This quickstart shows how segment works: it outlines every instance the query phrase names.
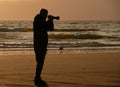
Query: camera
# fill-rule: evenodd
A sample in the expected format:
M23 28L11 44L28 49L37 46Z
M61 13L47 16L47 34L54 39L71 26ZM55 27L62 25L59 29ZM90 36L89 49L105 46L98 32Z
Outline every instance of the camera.
M57 16L48 15L48 19L54 20L53 19L59 20L60 18L61 17Z

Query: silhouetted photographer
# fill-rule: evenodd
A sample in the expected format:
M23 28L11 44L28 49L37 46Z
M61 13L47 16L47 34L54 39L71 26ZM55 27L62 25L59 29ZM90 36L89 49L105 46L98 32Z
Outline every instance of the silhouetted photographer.
M34 19L33 25L34 33L34 50L35 52L37 65L36 66L36 70L34 82L36 86L47 85L47 83L41 79L41 73L43 68L45 57L47 51L48 39L48 33L46 32L51 31L55 30L54 29L54 27L53 20L55 19L59 20L60 19L59 16L55 16L57 17L50 15L48 15L48 10L46 9L41 9L39 14L36 15ZM47 18L48 16L48 20L46 20Z

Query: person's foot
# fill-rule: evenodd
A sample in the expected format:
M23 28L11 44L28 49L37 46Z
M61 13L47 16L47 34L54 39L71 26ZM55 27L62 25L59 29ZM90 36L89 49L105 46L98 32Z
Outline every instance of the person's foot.
M47 83L43 80L42 81L39 77L39 79L35 78L34 83L36 86L41 87L41 86L44 87L48 87Z

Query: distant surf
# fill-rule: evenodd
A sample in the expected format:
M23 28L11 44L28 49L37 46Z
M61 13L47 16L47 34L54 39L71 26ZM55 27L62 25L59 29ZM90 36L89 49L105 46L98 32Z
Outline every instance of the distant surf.
M120 21L55 21L55 28L54 32L49 32L49 42L48 49L58 49L62 46L65 49L90 50L99 50L103 49L110 50L120 50ZM16 50L33 49L33 22L31 21L0 21L0 51L9 50Z

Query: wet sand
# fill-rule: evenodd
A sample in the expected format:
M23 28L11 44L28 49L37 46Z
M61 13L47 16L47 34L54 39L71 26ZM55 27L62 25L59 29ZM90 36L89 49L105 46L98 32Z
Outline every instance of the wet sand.
M43 79L49 84L49 87L120 87L120 54L119 52L113 53L108 53L110 52L106 53L89 53L69 54L48 54L46 57L44 68L42 75ZM0 87L35 87L33 82L35 70L35 64L36 66L35 57L32 53L31 55L0 55Z

